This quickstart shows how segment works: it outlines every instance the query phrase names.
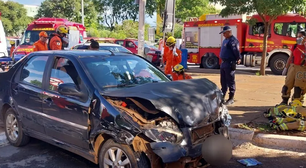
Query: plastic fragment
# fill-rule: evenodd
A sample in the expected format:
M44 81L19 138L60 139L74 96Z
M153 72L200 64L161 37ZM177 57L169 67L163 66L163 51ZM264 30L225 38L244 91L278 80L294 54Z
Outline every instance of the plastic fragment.
M263 164L255 159L251 158L248 159L245 159L237 160L238 162L246 166L252 166L261 165Z

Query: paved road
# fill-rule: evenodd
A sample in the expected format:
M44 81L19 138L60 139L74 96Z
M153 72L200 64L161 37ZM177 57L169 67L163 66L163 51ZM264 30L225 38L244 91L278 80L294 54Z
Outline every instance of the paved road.
M97 168L97 166L83 158L71 153L38 140L32 140L31 143L26 146L21 148L17 148L9 145L0 147L0 168L37 168L41 167L50 168ZM287 151L275 150L257 147L247 143L241 146L236 148L233 153L234 156L228 164L229 165L220 166L216 167L210 166L210 168L244 168L246 167L237 162L237 159L253 157L262 162L264 164L256 167L257 168L271 167L286 168L306 168L306 163L305 161L306 157L306 153L300 153Z

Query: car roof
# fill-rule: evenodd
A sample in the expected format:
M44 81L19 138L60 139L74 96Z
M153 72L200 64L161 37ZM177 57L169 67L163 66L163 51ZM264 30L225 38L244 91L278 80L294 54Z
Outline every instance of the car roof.
M99 46L118 46L123 47L121 45L110 43L99 43ZM88 46L92 43L85 43L81 44L77 44L76 46L84 45Z
M77 58L97 56L101 57L116 56L138 56L132 53L127 53L113 52L101 50L97 51L91 50L49 50L47 51L41 51L30 53L29 56L32 55L47 55L51 56L56 55L60 55L70 57L75 57Z

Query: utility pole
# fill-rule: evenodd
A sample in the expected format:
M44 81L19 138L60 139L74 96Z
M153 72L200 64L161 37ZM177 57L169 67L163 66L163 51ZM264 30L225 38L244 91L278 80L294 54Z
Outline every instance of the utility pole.
M80 0L83 2L81 2L82 10L82 23L84 26L84 0Z
M139 0L139 24L138 41L138 55L144 56L144 41L145 25L145 12L146 0Z

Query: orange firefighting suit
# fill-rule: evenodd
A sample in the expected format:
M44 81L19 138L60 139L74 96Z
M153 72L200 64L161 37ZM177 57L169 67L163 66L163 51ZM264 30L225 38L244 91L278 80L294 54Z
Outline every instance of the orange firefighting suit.
M173 50L169 50L171 49L169 47L165 47L164 49L164 53L163 62L166 62L165 70L165 74L171 74L173 78L173 76L174 76L172 71L174 66L180 63L181 62L181 58L182 52L178 49L176 47L176 52L178 56L176 56L173 54Z
M10 50L10 57L14 56L13 55L13 51L15 50L15 46L12 46Z
M34 53L36 51L43 51L48 50L48 48L47 43L43 42L40 40L36 41L33 45L33 49Z
M63 44L61 39L58 34L52 34L50 40L49 39L49 44L50 50L63 50L64 48L63 49Z
M183 80L192 79L192 77L190 75L186 74L187 73L181 74L173 73L173 81L179 80Z

